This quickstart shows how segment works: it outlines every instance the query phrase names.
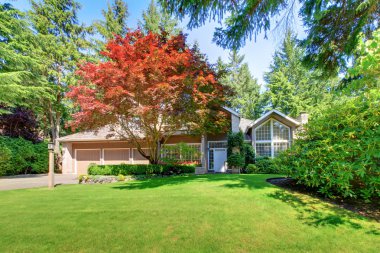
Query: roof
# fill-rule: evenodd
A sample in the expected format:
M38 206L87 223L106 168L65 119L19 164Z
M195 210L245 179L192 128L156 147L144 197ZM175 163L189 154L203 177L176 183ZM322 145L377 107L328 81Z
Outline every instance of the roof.
M244 118L240 118L240 121L239 126L240 130L244 133L247 132L248 128L252 125L254 121L249 119Z
M223 107L223 109L238 117L240 117L239 113L238 113L230 108L226 107Z
M105 126L101 128L96 130L80 132L65 136L58 139L59 142L66 142L71 141L69 142L76 141L94 141L115 140L121 140L120 136L118 136L111 126Z
M300 126L301 124L300 122L295 119L284 114L277 110L272 110L268 112L264 114L264 115L257 119L248 126L246 130L246 132L249 128L254 127L260 124L268 119L274 115L277 115L283 119L284 123L286 123L289 125L296 126Z

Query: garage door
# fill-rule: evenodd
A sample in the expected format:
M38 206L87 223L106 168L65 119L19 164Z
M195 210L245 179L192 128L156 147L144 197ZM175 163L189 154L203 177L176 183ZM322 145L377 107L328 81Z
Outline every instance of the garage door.
M104 164L115 164L128 163L129 161L129 149L104 149Z
M101 158L100 154L100 150L76 150L76 164L77 174L79 175L83 174L87 174L87 171L88 167L91 163L100 164L100 160Z

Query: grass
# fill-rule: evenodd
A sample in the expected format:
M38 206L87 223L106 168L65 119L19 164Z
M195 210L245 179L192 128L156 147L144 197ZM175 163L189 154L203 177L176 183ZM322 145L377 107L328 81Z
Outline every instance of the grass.
M198 176L163 178L103 185L82 185L60 186L51 191L45 188L0 192L0 252L378 252L380 244L380 224L308 196L300 194L294 194L278 188L265 182L269 175L204 175Z

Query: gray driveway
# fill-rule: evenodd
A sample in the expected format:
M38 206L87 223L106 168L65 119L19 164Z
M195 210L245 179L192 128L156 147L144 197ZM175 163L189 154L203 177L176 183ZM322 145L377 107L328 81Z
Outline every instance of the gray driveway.
M41 187L48 187L48 174L39 174L37 175L20 175L14 176L0 177L0 190L8 190L28 188ZM55 185L64 184L78 184L77 175L69 175L55 174Z

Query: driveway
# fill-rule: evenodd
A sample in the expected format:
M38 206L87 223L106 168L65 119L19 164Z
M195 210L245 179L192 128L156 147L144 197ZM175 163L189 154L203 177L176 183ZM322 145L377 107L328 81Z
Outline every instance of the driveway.
M14 176L0 177L0 190L8 190L28 188L41 187L48 187L48 174L38 174L36 175L18 175ZM55 174L55 185L66 184L77 184L78 182L77 175L69 175Z

